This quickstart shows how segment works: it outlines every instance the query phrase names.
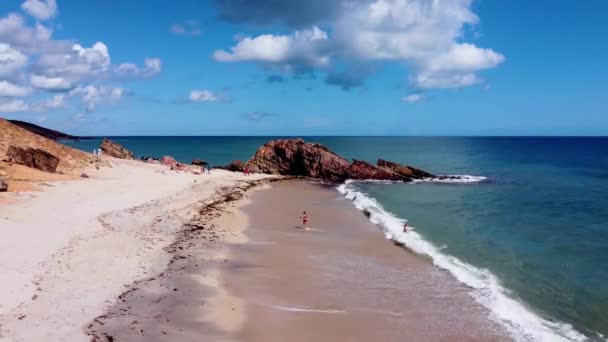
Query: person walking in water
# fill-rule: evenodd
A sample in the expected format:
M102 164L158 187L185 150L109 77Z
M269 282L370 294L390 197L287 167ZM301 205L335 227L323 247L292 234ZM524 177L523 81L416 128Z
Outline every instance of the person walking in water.
M404 222L403 231L405 233L407 233L408 229L407 225L407 221Z
M308 229L307 226L308 221L308 217L306 211L303 211L301 218L303 227L304 229Z

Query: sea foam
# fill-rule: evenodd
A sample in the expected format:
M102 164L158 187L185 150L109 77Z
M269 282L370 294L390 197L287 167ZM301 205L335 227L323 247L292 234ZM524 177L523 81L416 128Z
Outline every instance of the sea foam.
M543 318L536 314L524 304L511 297L508 290L501 286L500 281L496 276L486 269L480 269L442 251L447 246L436 247L416 231L415 227L410 227L407 233L403 233L403 226L406 221L386 211L375 199L356 189L353 185L354 181L349 180L336 188L339 192L352 201L356 208L364 212L374 224L380 227L386 238L391 240L417 253L431 258L435 266L448 271L459 281L472 289L469 293L476 301L490 310L492 319L507 328L514 338L519 341L583 341L588 340L585 336L574 329L570 324L559 322L553 322ZM476 182L483 181L485 177L475 177Z

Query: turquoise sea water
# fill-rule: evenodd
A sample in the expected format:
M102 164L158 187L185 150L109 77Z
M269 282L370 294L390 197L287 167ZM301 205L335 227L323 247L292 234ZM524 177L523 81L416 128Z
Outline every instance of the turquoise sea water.
M507 138L355 137L313 137L305 140L321 142L343 156L371 161L382 158L416 166L437 174L454 174L484 176L486 181L464 184L444 184L425 182L415 184L383 183L351 183L340 189L358 208L373 212L372 218L389 238L400 241L415 251L430 256L437 266L445 269L472 288L471 295L487 307L522 340L604 340L601 334L608 335L608 138ZM205 159L213 165L223 165L235 159L247 160L259 146L272 138L264 137L138 137L114 139L139 155L154 156L171 155L185 163L197 158ZM98 146L99 139L65 143L89 151ZM414 230L405 235L399 233L402 219L407 219Z

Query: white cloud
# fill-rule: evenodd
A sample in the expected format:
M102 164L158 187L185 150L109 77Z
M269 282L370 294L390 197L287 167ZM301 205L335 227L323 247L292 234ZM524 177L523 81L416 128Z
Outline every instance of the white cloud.
M47 20L55 16L57 12L57 7L56 0L25 0L21 6L23 10L32 16L40 20Z
M294 66L325 67L332 61L352 63L358 65L365 63L371 64L383 61L392 61L406 64L411 73L409 77L414 88L454 88L472 85L482 82L477 72L495 67L504 62L505 56L491 49L478 47L470 43L463 42L465 28L479 24L479 18L472 10L472 0L338 0L327 2L299 2L300 12L307 13L306 20L299 20L284 6L270 0L257 0L250 2L242 2L235 0L226 0L227 4L217 4L224 15L234 20L249 22L257 22L258 8L262 9L260 22L281 22L288 25L310 23L310 30L299 29L288 35L263 34L253 38L249 37L241 39L229 52L220 49L213 54L216 60L224 62L251 61L267 64L274 64Z
M325 44L328 40L327 33L315 26L309 30L300 30L288 35L275 35L267 34L254 37L247 37L241 38L237 44L231 48L229 53L223 50L218 50L214 52L214 57L217 61L226 62L251 61L268 64L274 64L286 67L292 69L299 64L307 66L319 67L326 66L330 60L330 56L325 50Z
M23 97L28 95L31 93L31 89L17 85L7 81L0 81L0 97Z
M17 50L11 47L11 45L4 43L0 43L0 77L7 77L12 75L21 70L26 66L28 61L28 57L24 54Z
M30 81L32 86L39 89L55 91L60 90L67 90L73 87L72 86L71 82L61 77L49 77L33 74L35 75L31 75Z
M208 90L192 90L189 95L188 100L191 102L216 102L220 101L220 96L219 96Z
M475 85L481 83L482 81L475 73L442 73L422 72L415 76L412 83L418 88L422 89L441 88L460 88Z
M93 68L98 69L101 71L107 71L109 67L110 63L110 57L107 46L101 42L96 42L91 48L87 48L83 47L79 44L75 44L71 49L76 53L80 60L88 64Z
M70 91L68 95L75 97L79 97L82 103L86 105L86 110L89 112L95 111L100 103L113 103L120 100L127 95L127 91L125 89L117 87L109 87L88 85L86 86L80 86Z
M421 94L417 93L413 93L403 97L402 100L403 102L414 103L422 101L425 99L425 96Z
M144 78L153 77L159 74L162 70L162 61L158 58L146 58L144 61L144 66L140 68L136 65L132 63L123 63L119 65L115 68L115 72L118 76L123 77L140 78Z
M64 107L66 95L64 94L59 94L47 99L38 102L33 105L33 109L36 111L41 112L57 109Z
M112 103L126 96L128 92L121 88L114 87L110 84L119 77L121 80L140 79L154 76L161 72L162 62L157 58L146 58L142 66L129 63L113 66L109 48L105 43L99 41L88 47L71 40L54 39L52 29L38 22L30 24L22 15L10 13L0 18L0 97L25 97L22 102L14 101L2 101L3 108L15 111L29 109L44 111L59 108L75 97L79 98L88 110L93 110L101 103ZM38 19L50 18L57 13L56 1L34 1L28 0L23 3L24 10ZM66 92L65 97L55 97L45 100L40 100L46 92ZM124 64L126 72L122 72Z
M17 112L27 111L29 108L27 104L22 100L11 100L7 101L0 101L0 113Z

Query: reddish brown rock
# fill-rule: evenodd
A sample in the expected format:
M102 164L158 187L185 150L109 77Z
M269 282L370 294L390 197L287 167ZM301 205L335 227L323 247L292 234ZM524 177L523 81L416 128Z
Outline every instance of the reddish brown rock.
M112 157L120 159L127 159L132 160L136 158L133 153L125 148L121 145L111 140L104 138L100 146L103 153Z
M8 146L7 155L9 161L19 164L38 169L42 171L54 173L56 172L60 159L53 155L41 149L36 149L30 147L26 149L14 146Z
M401 175L412 179L431 178L435 178L436 176L432 174L422 170L412 167L408 165L403 165L392 162L386 160L380 159L377 161L377 165L382 168L390 170L397 173Z
M243 162L239 160L235 160L225 167L226 170L234 172L242 172L244 169L244 164Z
M331 151L324 146L316 143L309 143L305 142L301 139L281 139L266 143L266 144L258 149L256 153L244 166L253 172L258 172L270 174L292 175L297 176L304 176L329 180L338 181L348 179L349 161Z
M407 181L411 179L398 173L387 169L380 168L367 162L358 160L354 160L352 164L350 165L348 175L348 179L369 180L377 180L400 181Z
M379 166L355 159L351 164L344 158L333 152L323 145L305 142L301 139L281 139L268 142L257 150L255 155L244 164L240 161L235 161L224 168L231 171L242 171L247 168L252 172L309 177L333 181L343 181L347 179L366 180L410 181L417 178L435 177L431 174L409 166L405 166L379 159Z
M191 164L191 165L200 166L205 166L209 164L205 161L200 159L194 159Z

